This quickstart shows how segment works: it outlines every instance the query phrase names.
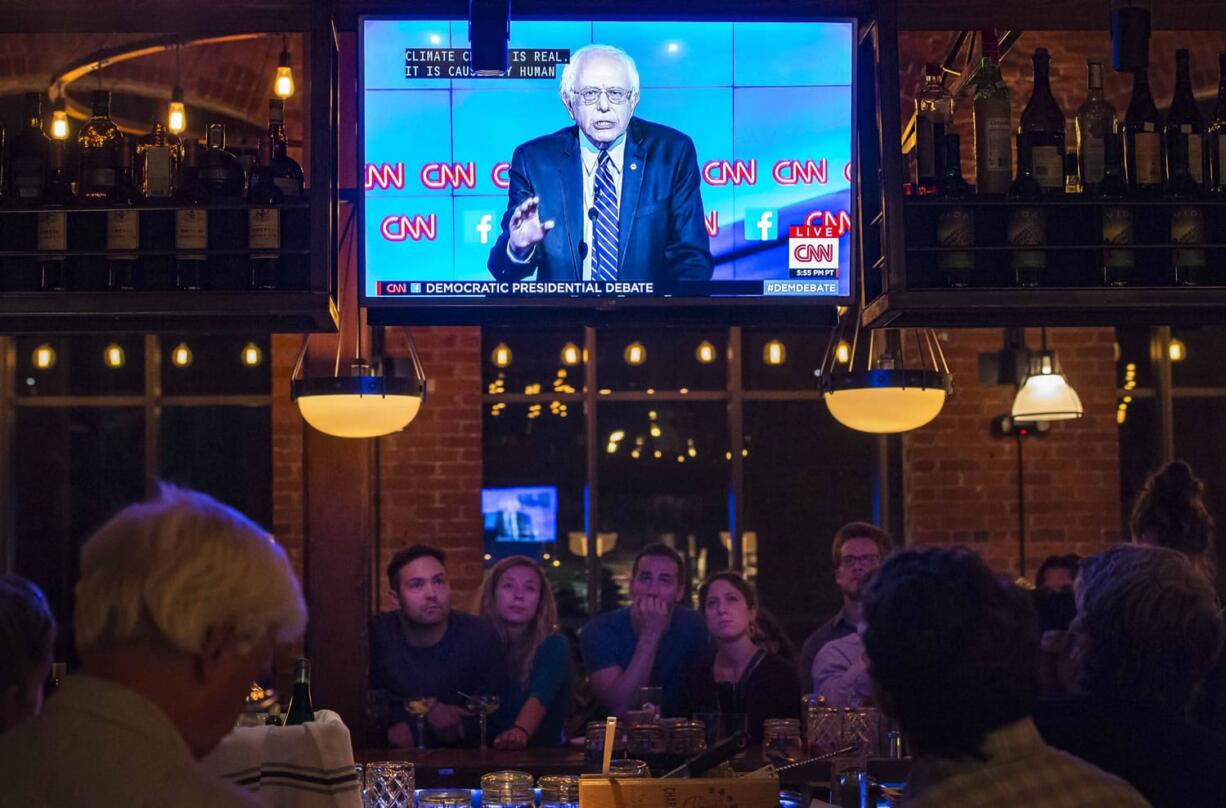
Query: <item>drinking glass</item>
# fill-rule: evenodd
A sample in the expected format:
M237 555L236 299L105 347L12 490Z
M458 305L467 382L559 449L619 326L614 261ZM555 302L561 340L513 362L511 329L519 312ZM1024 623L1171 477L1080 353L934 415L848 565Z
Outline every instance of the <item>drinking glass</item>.
M416 749L421 750L426 749L424 738L425 720L427 715L437 703L437 698L430 696L421 696L405 699L405 710L416 718Z
M479 718L480 734L480 749L485 750L489 748L487 744L487 732L488 716L500 707L500 696L484 695L475 695L467 698L466 705L468 710L477 714Z
M482 797L482 808L534 808L533 779L531 775L522 771L506 770L486 774L481 777Z
M470 790L464 789L425 789L418 794L418 808L471 808L472 802L472 795Z
M632 778L647 778L651 776L647 763L641 760L626 758L611 761L608 773L610 777L625 779Z
M368 763L365 769L363 792L363 804L372 808L412 808L414 801L415 773L413 764L408 762L392 761Z
M798 719L767 719L764 723L764 731L762 747L762 756L764 761L779 766L789 765L797 762L804 755Z
M561 775L547 775L539 778L538 783L541 794L540 808L579 808L579 778L575 776Z
M878 755L880 728L880 712L873 708L846 708L843 713L842 746L854 745L858 747L857 757L862 768L865 759Z
M662 686L644 686L639 688L639 710L646 712L650 712L652 721L659 719L663 697L663 690Z

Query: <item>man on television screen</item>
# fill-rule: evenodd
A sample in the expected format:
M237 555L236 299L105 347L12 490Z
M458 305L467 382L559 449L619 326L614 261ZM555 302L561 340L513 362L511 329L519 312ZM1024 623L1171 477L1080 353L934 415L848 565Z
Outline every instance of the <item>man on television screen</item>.
M696 153L691 138L674 129L633 117L639 97L639 76L633 59L619 48L596 44L577 49L562 72L561 99L575 125L517 146L509 169L509 198L500 236L491 251L488 266L495 279L512 281L533 277L538 281L656 282L709 281L714 270L705 226Z

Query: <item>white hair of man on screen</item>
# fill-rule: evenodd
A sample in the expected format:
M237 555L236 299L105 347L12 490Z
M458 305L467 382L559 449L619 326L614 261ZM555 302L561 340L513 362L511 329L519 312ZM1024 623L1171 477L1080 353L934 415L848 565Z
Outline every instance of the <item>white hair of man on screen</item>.
M583 47L573 52L568 63L564 66L560 81L560 90L563 101L568 102L573 99L578 89L577 84L582 64L585 59L592 56L601 56L622 61L628 77L630 86L627 88L633 96L638 96L640 87L640 79L634 59L625 51L614 46L601 44L591 44Z
M77 646L85 657L92 651L141 644L169 647L186 654L201 654L208 632L224 627L236 649L245 654L266 642L289 643L302 637L308 616L301 589L284 549L267 532L241 514L206 495L164 484L155 499L125 507L83 545L74 617Z

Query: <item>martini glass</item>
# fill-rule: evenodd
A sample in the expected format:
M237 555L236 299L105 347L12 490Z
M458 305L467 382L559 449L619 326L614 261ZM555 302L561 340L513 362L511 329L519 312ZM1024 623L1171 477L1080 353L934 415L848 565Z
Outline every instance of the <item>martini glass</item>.
M406 699L405 704L406 711L416 717L416 748L421 751L426 748L424 740L425 717L437 703L437 698L430 696L422 696Z
M497 710L501 703L499 696L481 695L475 695L466 697L466 706L468 710L477 714L479 718L480 734L480 748L484 750L488 749L487 740L487 730L488 716Z

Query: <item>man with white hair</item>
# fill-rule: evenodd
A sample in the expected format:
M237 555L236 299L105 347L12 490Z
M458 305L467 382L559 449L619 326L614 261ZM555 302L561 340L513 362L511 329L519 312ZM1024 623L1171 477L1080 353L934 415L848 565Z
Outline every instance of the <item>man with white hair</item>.
M574 125L520 145L514 152L509 171L509 198L500 236L491 251L487 268L499 280L518 280L535 275L536 281L658 282L667 288L674 281L708 281L714 269L704 219L696 154L692 139L677 130L633 117L639 98L639 77L633 58L616 47L594 44L576 50L561 74L561 100Z
M75 608L75 640L83 665L81 674L69 677L39 716L0 738L0 802L13 805L76 808L87 806L259 806L253 795L203 773L196 764L232 729L252 681L270 669L274 644L296 641L305 630L306 612L300 587L283 549L266 532L237 512L203 494L164 486L158 498L122 509L83 545Z

